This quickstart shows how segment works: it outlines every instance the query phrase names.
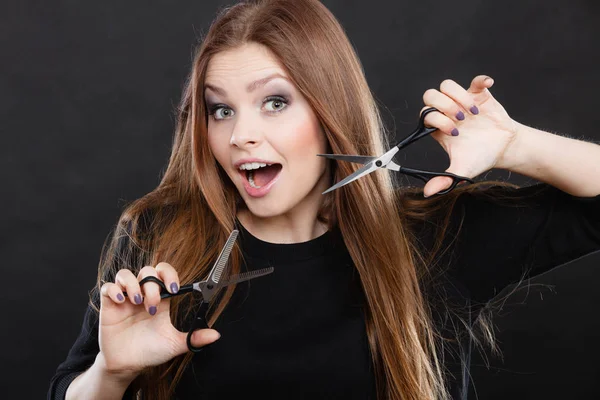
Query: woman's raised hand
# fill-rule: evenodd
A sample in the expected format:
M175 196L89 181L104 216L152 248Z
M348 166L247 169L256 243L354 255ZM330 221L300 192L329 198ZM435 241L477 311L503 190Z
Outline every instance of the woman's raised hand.
M144 368L161 364L187 351L186 338L187 334L176 329L170 320L170 298L160 300L160 286L153 282L147 282L141 288L139 282L146 277L153 276L163 281L171 293L178 292L179 282L177 271L169 264L161 262L155 268L148 266L142 268L136 277L129 269L120 269L116 275L114 283L110 282L104 284L101 289L101 302L99 322L99 342L100 352L98 357L106 372L125 379L134 379ZM201 329L193 333L191 340L192 344L199 347L212 343L220 337L217 331L210 329ZM127 292L127 298L122 294Z
M488 89L494 84L493 78L483 75L473 78L468 91L452 80L443 80L439 90L429 89L423 94L424 108L434 107L440 111L427 114L424 120L425 125L438 128L431 136L446 150L450 160L450 166L446 171L461 176L473 178L484 172L493 168L506 168L505 157L511 145L516 140L518 123L511 119L500 103L493 97ZM430 196L449 187L452 182L451 178L441 176L431 179L424 187L424 196Z

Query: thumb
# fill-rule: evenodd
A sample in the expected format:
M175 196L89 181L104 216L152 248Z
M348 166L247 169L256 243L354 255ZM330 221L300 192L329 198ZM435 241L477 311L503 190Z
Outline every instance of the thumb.
M190 338L191 344L195 347L202 347L206 345L210 344L216 341L221 337L220 333L213 329L198 329L192 333L191 340ZM178 332L178 355L184 353L188 351L187 342L187 338L188 332Z
M468 90L468 92L475 94L482 93L493 86L494 80L490 77L486 75L480 75L475 77L472 81Z
M423 190L424 197L429 197L435 194L448 188L453 184L454 180L453 178L445 176L436 176L428 181ZM454 174L455 175L467 178L471 178L469 172L464 168L451 164L449 168L445 172Z
M448 188L452 185L453 179L449 177L443 176L438 176L429 180L423 189L424 197L429 197L435 194Z

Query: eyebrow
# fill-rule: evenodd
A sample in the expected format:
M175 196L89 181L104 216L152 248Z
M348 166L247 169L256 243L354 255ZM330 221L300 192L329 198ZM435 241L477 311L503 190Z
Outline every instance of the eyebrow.
M250 93L257 89L266 85L270 81L276 78L281 78L289 82L291 82L287 78L279 73L274 73L264 78L255 81L249 84L246 88L246 93ZM222 96L226 95L224 90L218 87L211 84L205 83L205 89L209 89L214 92Z

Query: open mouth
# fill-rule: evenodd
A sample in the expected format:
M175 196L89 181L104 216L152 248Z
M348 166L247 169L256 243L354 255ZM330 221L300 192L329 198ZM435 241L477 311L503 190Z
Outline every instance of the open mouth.
M264 163L247 163L240 166L240 173L245 177L248 182L250 187L258 189L267 185L274 179L275 179L282 169L282 165L277 163L268 165Z

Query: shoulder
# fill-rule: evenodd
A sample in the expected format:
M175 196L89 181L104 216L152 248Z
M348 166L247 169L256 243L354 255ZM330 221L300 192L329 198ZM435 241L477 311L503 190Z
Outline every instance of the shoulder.
M443 249L450 250L458 239L466 233L471 237L484 241L491 226L501 230L515 228L515 221L525 223L527 219L522 219L523 215L527 215L530 220L540 220L561 195L559 190L549 185L542 183L524 187L520 187L513 184L497 181L487 181L461 187L445 195L423 198L422 189L397 189L397 201L402 220L409 235L415 242L419 250L431 253Z
M403 217L410 223L438 224L440 219L469 215L484 214L488 215L489 211L524 209L530 209L550 204L557 201L561 197L569 197L569 195L550 185L543 183L539 183L529 186L520 187L513 184L497 181L489 181L463 187L445 195L428 198L424 198L421 190L414 189L397 191L397 197Z

